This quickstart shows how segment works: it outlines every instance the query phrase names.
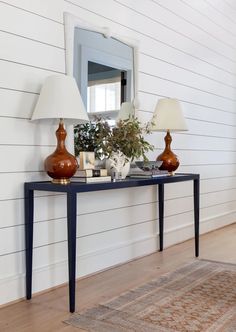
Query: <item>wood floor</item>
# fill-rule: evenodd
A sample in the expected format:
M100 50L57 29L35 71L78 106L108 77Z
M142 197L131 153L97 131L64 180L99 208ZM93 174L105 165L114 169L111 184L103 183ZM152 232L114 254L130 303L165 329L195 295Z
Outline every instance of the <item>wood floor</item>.
M194 260L194 242L191 240L184 243L166 249L161 253L156 253L137 260L84 279L77 282L77 311L87 308L112 297L118 295L122 292L146 282L153 278L166 272L174 270L179 266L183 264ZM62 321L69 317L68 308L68 288L64 286L47 293L36 296L30 301L23 301L0 309L0 332L6 332L78 332L82 330L67 325ZM236 263L236 224L234 224L213 232L201 236L200 245L200 258L232 263Z

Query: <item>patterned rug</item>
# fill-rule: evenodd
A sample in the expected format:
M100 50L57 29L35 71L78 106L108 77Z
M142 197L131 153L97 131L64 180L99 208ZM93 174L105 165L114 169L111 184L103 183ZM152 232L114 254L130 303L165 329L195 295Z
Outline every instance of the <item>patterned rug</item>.
M236 265L197 260L192 263L184 266L171 273L166 274L141 286L126 292L115 298L83 312L74 314L65 322L86 331L101 332L122 332L126 331L151 332L157 331L162 332L236 332Z

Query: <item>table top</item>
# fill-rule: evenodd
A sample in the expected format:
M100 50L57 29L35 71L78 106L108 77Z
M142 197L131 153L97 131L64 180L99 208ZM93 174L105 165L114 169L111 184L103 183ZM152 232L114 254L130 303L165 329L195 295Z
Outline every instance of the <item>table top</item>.
M176 173L176 174L168 176L157 177L153 178L131 178L127 177L126 179L106 182L85 183L77 182L73 182L73 178L71 179L71 183L65 185L59 184L55 184L49 181L25 182L25 189L30 190L48 191L59 192L69 192L73 193L78 192L84 192L104 190L134 187L171 183L188 181L193 180L199 180L200 177L199 174L185 173Z

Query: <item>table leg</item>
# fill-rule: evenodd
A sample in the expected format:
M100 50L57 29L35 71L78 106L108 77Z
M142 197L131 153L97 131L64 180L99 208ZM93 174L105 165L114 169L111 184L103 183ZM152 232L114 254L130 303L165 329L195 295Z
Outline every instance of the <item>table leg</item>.
M72 314L75 310L75 296L76 274L76 208L77 202L76 197L76 193L67 193L67 219L68 241L68 260L69 282L69 303L70 311Z
M24 190L24 195L25 217L25 238L26 270L26 297L27 299L31 299L32 295L32 265L33 243L33 227L34 205L34 194L33 190L29 190L25 185Z
M163 251L163 245L164 227L164 184L159 184L158 187L158 191L159 209L159 241L160 241L159 245L160 251Z
M199 197L200 193L199 186L200 188L199 179L195 179L194 182L194 220L195 238L195 256L198 257L199 255Z

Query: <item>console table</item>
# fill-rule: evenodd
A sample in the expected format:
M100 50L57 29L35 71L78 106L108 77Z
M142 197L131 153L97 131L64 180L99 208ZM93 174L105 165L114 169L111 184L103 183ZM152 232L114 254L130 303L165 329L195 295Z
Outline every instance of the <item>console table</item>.
M127 188L154 185L158 185L159 226L160 251L163 251L164 217L164 184L188 181L193 181L194 214L195 256L198 257L199 253L199 186L200 178L199 174L182 174L178 173L172 176L168 176L144 179L136 178L127 178L127 179L114 182L92 183L88 184L84 183L72 182L68 185L54 184L48 181L34 182L28 182L24 184L24 192L25 196L24 200L25 206L25 233L26 255L26 298L31 300L32 294L32 265L33 243L33 230L34 208L34 191L63 192L67 194L67 220L68 242L68 259L69 281L69 306L70 312L75 312L75 296L76 274L76 230L77 208L77 193L115 189Z

